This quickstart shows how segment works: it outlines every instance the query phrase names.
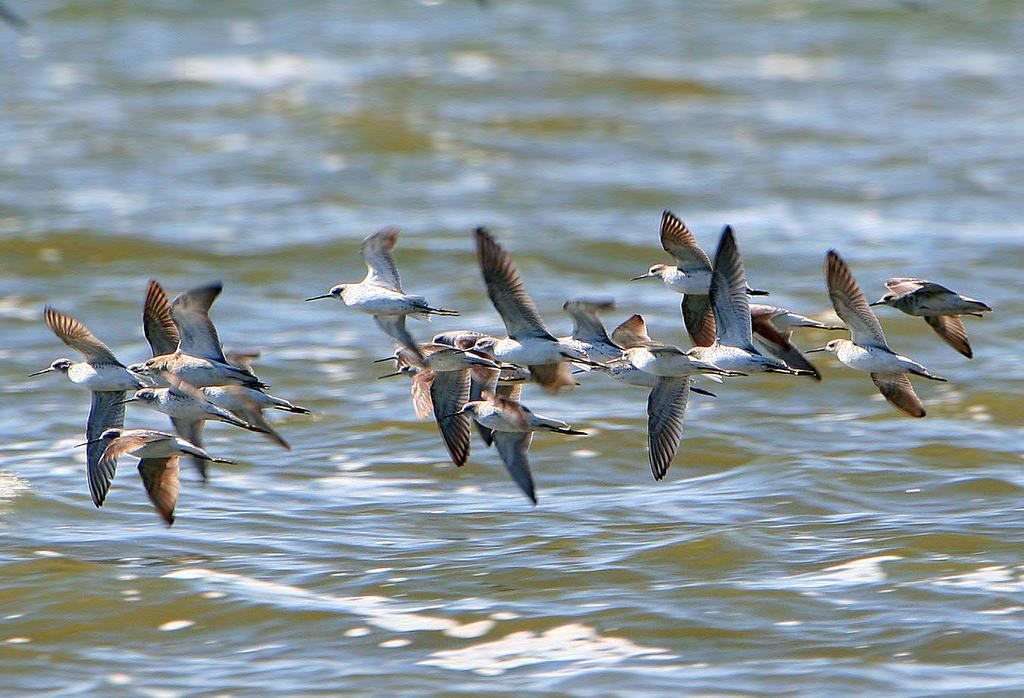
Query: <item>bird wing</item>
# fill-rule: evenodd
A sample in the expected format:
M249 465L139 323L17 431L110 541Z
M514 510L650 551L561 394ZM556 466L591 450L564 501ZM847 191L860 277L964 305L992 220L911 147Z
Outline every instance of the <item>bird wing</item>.
M174 510L180 490L179 471L179 455L173 455L165 458L147 458L141 459L138 465L138 470L148 496L158 513L168 526L174 523Z
M920 418L925 416L926 412L920 399L916 394L906 373L873 373L869 374L881 393L889 402L902 411L912 417Z
M684 325L695 346L712 346L717 338L714 315L710 295L685 294L681 303L681 309Z
M826 256L825 273L826 281L831 301L836 312L850 330L852 340L855 344L888 348L884 333L877 318L870 308L867 300L846 263L835 250L829 250Z
M470 388L469 370L464 369L457 371L435 371L430 391L436 421L443 440L453 462L459 467L465 465L470 450L471 418L469 414L457 414L469 400Z
M716 251L710 293L718 339L722 344L747 349L752 349L752 330L746 279L741 256L731 226L726 225L723 231Z
M406 324L406 316L402 315L374 315L373 317L376 323L382 331L395 341L400 347L408 350L418 361L422 359L422 355L417 344L407 329Z
M534 505L538 503L528 457L528 449L532 442L533 432L504 432L496 431L493 435L494 443L510 476Z
M677 217L669 210L663 210L660 233L663 248L675 259L679 268L685 271L703 270L711 271L712 267L711 262L707 255L698 245L693 235L683 221Z
M394 226L388 226L366 237L362 242L360 248L360 253L367 267L367 273L362 282L384 287L400 293L404 293L395 261L391 253L397 243L400 230Z
M554 339L545 326L534 303L526 291L521 277L511 257L484 228L477 228L475 232L476 238L478 260L489 297L503 321L509 336L513 338L528 337L537 337Z
M180 338L178 349L182 353L223 363L227 363L216 329L209 317L209 309L222 290L222 282L215 282L208 285L189 290L175 298L171 305L172 318L177 326Z
M655 480L663 479L678 449L682 437L683 423L689 392L689 378L658 377L648 399L648 436L650 464Z
M470 382L469 399L474 401L483 399L483 391L487 390L492 393L500 392L505 386L498 386L498 379L501 371L480 366L476 366L470 369ZM480 424L474 420L472 420L478 433L487 446L491 446L493 442L493 430Z
M563 309L573 320L573 330L571 336L578 341L600 343L612 343L598 314L601 310L609 310L615 307L614 301L609 300L599 301L594 301L579 299L570 299L563 305Z
M555 392L564 387L576 386L576 382L572 377L572 370L570 364L563 362L562 363L530 365L529 369L534 381L550 391Z
M760 311L752 315L752 327L755 338L768 354L784 362L790 367L810 372L816 380L821 381L820 374L816 368L791 342L792 331L783 332L771 321L776 313ZM761 306L761 308L770 308L770 306Z
M68 346L82 354L88 362L105 363L122 366L109 347L101 341L78 320L68 315L62 313L47 305L44 309L44 320L52 332Z
M411 383L411 397L416 417L421 420L428 419L434 412L433 402L431 394L431 388L434 378L434 372L430 369L424 369L413 375Z
M98 438L107 428L119 428L123 426L125 413L125 391L94 391L92 395L92 400L87 426L87 440L91 441ZM116 470L117 454L108 460L104 458L110 439L87 445L87 475L91 495L95 506L99 507L103 504Z
M655 343L648 334L645 322L642 316L638 314L634 314L614 329L611 335L612 341L619 346L626 349L639 346L649 346Z
M943 315L941 316L924 316L925 320L944 341L965 357L972 358L973 354L963 322L956 315Z
M886 280L885 284L888 289L899 296L920 292L925 295L940 294L950 294L957 295L954 291L937 283L921 279L906 277L895 277Z
M177 349L180 339L178 328L174 321L170 302L166 293L157 281L151 279L148 284L144 303L143 322L144 333L154 356L159 356L172 353Z
M179 418L172 418L171 421L177 434L198 448L202 450L202 434L205 420L199 420L191 421ZM204 483L208 481L208 461L194 456L189 457Z

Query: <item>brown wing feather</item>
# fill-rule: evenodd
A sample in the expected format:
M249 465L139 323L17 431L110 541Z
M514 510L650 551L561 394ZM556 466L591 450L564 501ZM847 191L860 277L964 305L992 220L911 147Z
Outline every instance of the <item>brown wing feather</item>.
M477 228L475 232L477 247L477 256L489 297L504 322L509 336L513 338L532 336L554 339L545 326L534 303L526 291L524 283L511 257L484 228Z
M52 332L68 346L82 354L89 361L99 363L108 363L120 366L120 363L107 345L101 341L78 320L68 315L62 313L47 305L44 309L44 320Z
M456 466L461 467L466 463L470 451L471 417L467 414L458 414L469 399L470 389L469 370L435 372L430 389L430 394L434 408L435 419L443 440L453 462Z
M149 458L141 459L138 465L138 470L149 498L158 513L168 526L174 523L174 511L180 490L179 469L179 457L175 455L168 458Z
M697 243L693 235L683 221L666 208L662 215L660 235L663 248L673 256L680 268L690 270L698 268L710 271L712 268L710 259Z
M949 315L942 316L925 316L925 320L941 338L962 355L968 358L972 358L973 354L963 322L957 316Z
M530 365L529 369L534 380L550 392L556 392L560 389L566 387L575 386L576 382L572 377L572 369L568 363L559 363L555 364L550 364Z
M158 356L172 353L177 349L180 339L178 329L173 319L170 301L165 291L157 281L152 280L148 282L144 305L143 320L144 333L154 356Z
M430 369L424 369L415 374L412 378L411 385L411 396L415 414L418 419L423 420L430 418L434 412L433 403L430 390L434 377L434 372Z
M611 335L612 341L620 347L626 349L639 346L649 346L655 343L648 334L645 322L642 316L638 314L634 314L614 329Z
M852 339L856 344L886 347L887 343L881 325L869 306L868 302L846 263L835 250L829 250L826 256L825 273L826 282L834 309L850 330Z
M702 295L686 294L681 303L681 309L684 325L692 341L695 346L712 346L716 339L716 328L713 310L711 304L710 296Z
M664 478L678 449L682 437L684 416L689 393L689 378L658 377L648 399L648 436L650 465L655 479L660 480Z
M871 377L881 393L889 402L902 411L912 417L921 418L926 416L926 412L922 403L914 391L910 381L905 373L870 373Z

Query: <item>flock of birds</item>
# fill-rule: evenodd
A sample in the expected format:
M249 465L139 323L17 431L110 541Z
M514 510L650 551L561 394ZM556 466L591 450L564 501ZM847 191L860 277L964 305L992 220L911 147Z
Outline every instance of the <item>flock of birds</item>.
M340 284L307 300L334 299L371 316L395 344L395 355L377 361L394 361L395 371L383 377L410 376L413 406L418 418L434 417L452 462L461 467L468 461L473 425L486 445L495 446L510 476L534 504L537 500L528 454L535 431L585 435L561 420L534 413L521 402L522 385L533 382L552 392L576 385L578 374L602 373L619 382L651 389L647 403L649 458L654 478L663 479L681 443L683 419L690 391L714 397L713 393L691 383L700 375L714 381L761 372L822 378L804 354L828 350L850 368L868 372L883 397L912 418L926 416L907 374L944 382L918 362L892 351L871 306L887 305L923 319L949 344L968 359L973 355L961 317L991 311L990 306L930 281L911 278L888 279L888 294L869 304L843 259L832 249L825 256L825 280L834 310L845 325L828 325L777 306L750 303L749 296L768 294L749 287L733 228L724 227L713 260L702 250L685 224L666 209L661 220L661 242L676 264L657 264L633 280L656 278L681 295L682 322L695 346L687 350L651 339L642 316L633 315L608 334L598 314L615 306L610 300L571 299L562 306L574 321L571 336L555 337L546 327L509 253L482 227L474 231L477 257L489 298L505 324L507 337L496 337L472 330L449 330L421 344L409 333L405 319L459 314L404 291L392 253L400 232L387 226L363 240L360 251L368 272L359 283ZM205 482L209 462L232 462L209 455L202 446L203 423L212 419L263 434L285 449L289 446L262 413L269 409L308 414L309 410L270 394L251 368L258 353L225 352L208 312L222 288L219 282L187 291L171 301L157 281L148 282L142 325L154 357L127 367L79 321L47 306L43 315L52 332L85 358L78 363L62 357L34 375L56 371L93 392L86 445L88 482L95 506L104 504L120 456L139 457L138 469L150 500L168 525L172 524L179 491L179 457L190 457ZM175 432L123 428L126 403L138 404L169 415ZM795 328L850 331L851 339L836 339L803 353L791 341Z

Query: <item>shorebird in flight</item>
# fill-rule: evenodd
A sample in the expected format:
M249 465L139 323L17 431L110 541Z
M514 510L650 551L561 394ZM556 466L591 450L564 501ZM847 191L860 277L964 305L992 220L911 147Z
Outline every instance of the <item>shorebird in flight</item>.
M115 475L118 457L127 454L139 458L138 470L150 500L163 520L168 526L174 523L174 510L180 489L178 460L181 453L205 460L220 463L233 463L234 461L212 457L204 450L173 434L154 430L113 428L104 431L100 436L81 445L104 445L102 455L94 467L89 468L90 489L94 492L101 491L103 495L97 505L101 505Z
M869 372L873 381L883 396L893 405L910 416L920 418L926 415L924 406L914 391L907 374L913 374L932 380L946 382L944 378L932 374L922 365L904 356L895 353L888 345L883 331L867 300L845 262L834 249L826 254L825 278L831 300L837 314L851 331L851 339L833 339L824 346L807 352L829 351L835 353L838 360L851 368Z
M812 328L833 331L845 330L845 326L828 325L777 306L762 304L750 304L753 338L753 343L760 353L776 358L793 368L805 371L817 381L821 380L820 374L814 366L791 341L794 328Z
M666 209L662 214L660 236L663 248L674 258L676 265L655 264L644 274L630 279L635 281L650 278L659 278L672 290L684 295L680 305L684 324L695 346L710 346L716 339L715 324L710 297L710 288L712 277L712 267L711 260L698 244L694 236L682 220ZM768 291L756 290L745 285L745 292L750 295L768 295Z
M569 362L592 363L583 353L561 343L547 329L534 302L526 291L523 281L511 257L483 227L475 229L477 256L489 297L502 319L508 333L508 338L482 337L476 341L474 348L494 357L497 361L528 367L535 381L551 391L577 384L572 377Z
M367 268L367 275L358 283L335 285L325 294L304 299L308 301L330 298L341 300L346 306L371 315L382 330L396 342L414 352L418 351L417 345L406 328L406 315L429 321L430 315L451 316L459 315L457 311L430 306L424 297L406 294L403 290L400 277L392 253L399 237L399 229L393 226L384 228L364 239L359 250Z
M106 344L101 341L79 321L46 305L44 312L44 318L47 325L60 340L84 356L84 361L75 362L67 358L61 358L53 362L48 368L35 372L32 376L53 372L62 373L73 383L91 390L92 401L86 429L86 438L91 442L87 450L87 469L94 470L102 455L104 446L99 437L106 429L123 426L125 411L123 401L127 391L144 387L144 383L121 363ZM90 477L90 489L94 505L100 506L106 493L106 489L96 489Z
M171 303L167 305L165 293L154 280L148 286L144 312L144 331L154 353L153 358L130 366L129 370L162 385L166 383L165 375L169 374L193 386L200 387L238 384L252 388L264 388L269 387L255 376L249 368L228 363L216 329L209 316L209 310L224 286L218 281L182 293ZM166 352L173 343L174 350Z
M565 422L534 413L516 400L498 395L486 389L481 399L468 401L459 412L469 413L478 423L492 431L493 442L497 449L509 474L533 504L538 503L528 457L528 451L535 431L549 431L557 433L575 435L587 435L586 432L573 429Z
M614 309L615 303L611 300L595 300L575 298L564 302L563 309L572 319L573 326L570 336L558 338L561 344L581 353L591 361L600 364L620 358L623 352L609 337L599 315L603 311Z
M884 283L890 291L870 306L888 305L912 316L922 317L943 340L966 358L973 358L973 352L963 323L958 316L965 315L981 317L983 312L991 312L992 308L984 302L964 296L934 282L913 278L898 277L889 279Z
M752 333L752 321L748 298L746 278L741 256L732 228L727 225L723 230L716 252L710 290L710 294L715 322L716 340L710 345L698 345L689 350L692 356L714 364L720 368L743 373L770 372L802 375L810 372L789 366L783 361L762 354L754 347Z

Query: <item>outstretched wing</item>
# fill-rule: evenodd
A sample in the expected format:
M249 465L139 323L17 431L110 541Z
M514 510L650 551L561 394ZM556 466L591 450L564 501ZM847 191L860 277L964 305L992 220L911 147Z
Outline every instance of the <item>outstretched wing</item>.
M715 256L710 293L718 339L722 344L747 349L752 348L752 330L746 279L741 256L731 226L726 225L723 230Z
M611 335L613 342L620 347L626 349L641 346L651 346L656 344L648 334L644 318L638 314L634 314L614 329Z
M648 428L649 456L652 472L656 480L663 479L678 449L682 437L683 423L689 392L689 378L658 377L648 399Z
M172 317L178 329L180 340L178 348L182 353L223 363L227 363L217 332L209 316L210 307L222 290L222 283L218 281L204 286L192 289L178 296L171 304Z
M87 440L91 441L98 438L106 429L122 427L124 423L125 407L124 401L126 393L122 391L94 391L92 395L92 401L87 426ZM110 439L87 445L87 475L92 499L96 507L102 506L116 472L117 454L109 458L104 458Z
M685 271L694 271L698 270L711 271L711 262L707 255L698 245L693 235L683 221L666 208L662 215L660 236L663 248L675 259L679 268Z
M172 525L174 521L174 511L180 490L179 469L179 458L177 454L166 458L147 458L141 459L138 465L138 470L149 498L159 514L168 526Z
M459 467L465 465L470 451L471 417L467 414L457 414L469 400L470 388L469 369L455 371L435 371L433 380L430 387L430 393L436 422L452 461Z
M573 325L572 337L582 342L603 343L610 344L611 341L598 314L600 311L613 309L616 305L610 300L594 301L582 299L569 299L563 306L563 310L572 317Z
M943 315L941 316L924 316L925 320L944 341L965 357L972 358L973 354L963 322L956 315Z
M68 315L62 313L47 305L44 309L44 318L47 325L54 333L60 339L68 346L82 354L86 360L95 363L121 365L109 347L101 341L78 320Z
M538 337L554 339L545 326L534 303L526 291L521 277L511 257L483 227L475 230L478 260L489 297L504 322L509 336L513 338L528 337Z
M926 413L923 404L915 392L908 377L905 373L871 373L871 378L881 393L889 402L902 411L912 417L919 418L925 417Z
M888 347L884 333L877 318L870 308L867 300L846 263L835 250L829 250L826 256L825 277L831 300L836 313L850 329L852 342L866 346Z
M714 316L710 295L685 294L681 303L681 309L684 325L692 341L695 346L710 346L714 344L717 336Z
M533 432L508 432L494 431L493 436L494 443L510 476L534 505L538 503L528 457L528 449L532 442Z
M148 284L144 303L143 322L144 333L154 356L159 356L172 353L177 349L180 339L179 332L172 315L171 304L166 293L159 283L151 279Z
M360 251L368 271L362 282L387 288L403 294L400 277L395 262L391 253L397 242L400 230L396 227L390 225L365 238L361 244Z

